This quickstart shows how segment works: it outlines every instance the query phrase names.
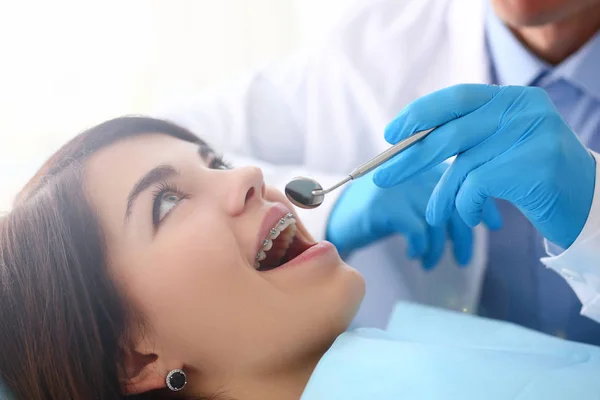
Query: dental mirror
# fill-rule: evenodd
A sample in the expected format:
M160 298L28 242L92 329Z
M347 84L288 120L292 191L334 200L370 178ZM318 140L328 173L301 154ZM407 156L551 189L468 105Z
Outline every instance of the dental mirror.
M296 177L285 186L285 193L288 199L295 205L301 208L310 209L315 208L322 204L324 198L324 194L315 195L314 192L322 191L322 187L319 183L312 179L303 177Z
M319 183L312 179L304 177L296 177L285 186L285 193L288 199L295 205L301 208L308 209L313 209L321 205L324 200L325 195L338 188L348 182L363 176L411 146L431 133L435 128L430 129L418 132L403 140L378 155L372 159L353 170L346 178L324 191L322 187Z

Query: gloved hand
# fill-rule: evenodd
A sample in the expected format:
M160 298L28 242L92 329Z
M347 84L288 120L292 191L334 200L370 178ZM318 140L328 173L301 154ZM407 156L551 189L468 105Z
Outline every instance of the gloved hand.
M458 85L438 91L414 101L402 111L386 130L385 137L388 142L395 143L417 131L438 126L430 135L381 167L375 172L374 183L383 188L393 187L457 154L456 159L444 174L433 192L427 208L426 217L428 222L437 226L452 217L456 210L469 227L480 222L483 206L490 197L505 199L516 205L543 236L563 248L569 247L580 233L587 219L592 201L595 182L595 160L563 120L543 89L528 87L504 87L484 85Z
M338 200L331 214L326 233L327 239L335 245L343 255L392 234L400 234L406 237L408 246L407 255L410 259L420 258L424 269L431 269L436 265L443 254L447 236L452 240L455 258L459 265L467 265L471 257L473 237L471 228L467 227L455 212L446 224L434 227L427 224L425 220L425 213L427 202L434 188L447 166L443 164L433 168L416 178L390 189L382 189L374 185L371 174L351 183ZM491 200L484 214L484 220L491 228L498 228L501 224L501 216Z

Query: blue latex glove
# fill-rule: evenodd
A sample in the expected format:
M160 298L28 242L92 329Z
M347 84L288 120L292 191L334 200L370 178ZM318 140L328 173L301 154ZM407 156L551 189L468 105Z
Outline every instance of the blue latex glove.
M427 208L426 217L429 224L438 225L451 218L456 209L467 225L474 226L480 221L483 206L489 197L505 199L517 206L543 236L563 248L569 247L583 228L591 207L595 182L595 160L563 120L543 89L528 87L506 87L483 85L459 85L438 91L417 100L405 108L386 130L385 137L391 143L395 143L417 131L438 126L430 135L377 170L373 180L377 185L386 188L397 185L453 156L458 155L451 167L446 171L433 192Z
M432 269L438 262L443 254L447 236L452 240L455 258L459 265L467 265L471 257L473 237L472 231L455 212L446 224L434 227L430 226L425 220L426 205L434 188L447 166L443 164L431 169L416 179L409 180L391 189L381 189L373 183L372 174L351 183L338 200L331 214L327 229L327 239L335 245L342 254L347 254L352 251L394 234L400 234L406 237L408 246L407 255L410 259L420 258L424 269ZM484 214L484 220L490 227L497 228L501 225L501 216L491 201Z

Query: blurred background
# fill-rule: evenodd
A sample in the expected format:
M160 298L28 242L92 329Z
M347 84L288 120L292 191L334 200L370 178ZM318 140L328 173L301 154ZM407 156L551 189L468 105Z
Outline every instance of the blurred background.
M124 114L146 112L150 106L181 91L200 90L204 87L226 81L249 69L280 60L297 50L319 41L352 4L354 0L108 0L96 1L36 0L0 0L0 212L9 210L14 195L50 154L68 139L84 129L106 119Z

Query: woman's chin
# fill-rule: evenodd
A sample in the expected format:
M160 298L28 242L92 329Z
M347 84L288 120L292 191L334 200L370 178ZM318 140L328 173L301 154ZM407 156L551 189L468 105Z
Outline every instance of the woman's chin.
M343 266L340 268L344 268L347 272L348 276L348 302L349 312L351 315L348 325L349 325L356 315L363 300L366 292L366 283L364 278L362 274L357 270L353 268L346 263L342 262Z
M322 307L328 307L331 313L330 317L332 321L336 321L337 331L338 335L346 331L357 314L365 295L366 287L365 280L361 273L341 260L335 267L336 275L325 292Z

